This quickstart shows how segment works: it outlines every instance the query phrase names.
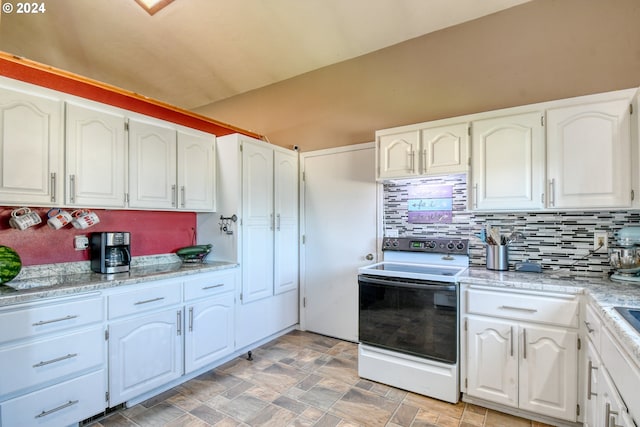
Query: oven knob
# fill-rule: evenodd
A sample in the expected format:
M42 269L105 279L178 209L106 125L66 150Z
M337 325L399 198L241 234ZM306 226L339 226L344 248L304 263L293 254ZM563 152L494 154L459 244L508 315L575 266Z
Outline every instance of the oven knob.
M394 247L398 247L399 243L397 240L394 240L392 244Z
M456 247L457 247L458 250L463 250L465 246L463 242L459 242Z
M447 249L452 250L453 250L455 246L453 242L449 242L448 244L447 242Z
M386 247L390 247L391 245L391 244L390 240L385 240L384 242L384 246Z
M432 249L436 248L436 243L435 241L431 241L429 242L428 243L428 247Z

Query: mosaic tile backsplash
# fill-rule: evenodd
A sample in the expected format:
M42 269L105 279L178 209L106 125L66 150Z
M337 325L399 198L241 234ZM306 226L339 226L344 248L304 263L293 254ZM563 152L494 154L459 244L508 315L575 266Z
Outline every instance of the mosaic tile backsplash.
M457 237L469 239L470 262L472 266L485 266L486 262L484 244L473 235L488 225L500 227L505 234L515 230L525 235L524 241L514 242L509 245L509 265L512 270L516 262L527 261L539 263L545 271L556 270L573 274L601 276L610 272L607 252L603 250L592 253L594 231L607 231L609 245L615 244L616 231L625 226L640 226L640 211L635 210L621 211L509 212L472 212L467 210L467 174L460 174L390 182L383 185L384 216L384 231L386 236L393 229L401 236ZM408 200L411 186L444 185L453 185L452 218L451 223L417 224L408 222Z

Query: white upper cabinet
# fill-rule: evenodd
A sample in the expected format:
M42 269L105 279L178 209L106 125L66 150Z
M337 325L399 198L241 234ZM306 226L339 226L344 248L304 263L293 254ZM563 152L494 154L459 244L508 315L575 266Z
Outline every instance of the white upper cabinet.
M179 130L177 136L177 179L179 191L179 208L183 210L206 211L215 211L215 137L210 134L193 130Z
M609 101L549 109L547 113L547 147L548 153L547 170L549 191L548 208L574 208L625 207L631 206L631 154L630 99L624 98Z
M124 116L113 113L78 105L66 103L66 204L70 206L115 207L125 207L126 150L125 137L125 121Z
M469 158L468 149L468 141L469 127L468 123L460 123L451 125L428 128L422 130L422 146L421 155L422 173L427 174L434 174L455 173L466 172Z
M544 207L544 169L545 153L544 136L542 123L543 113L538 111L529 113L472 121L472 168L470 200L473 209L501 210L512 209L539 209Z
M10 89L0 86L0 205L13 205L22 204L48 206L60 204L63 200L63 154L62 121L63 103L59 100Z
M417 156L420 148L419 139L420 135L419 131L411 131L402 133L385 135L378 136L377 147L378 169L378 178L391 178L415 176L419 174L418 160Z
M178 201L178 194L176 169L177 165L176 136L175 129L157 124L133 120L129 120L129 207L137 208L176 209Z
M406 178L429 175L466 172L468 163L468 125L466 122L447 125L435 126L426 124L414 125L402 131L393 129L376 132L377 138L377 161L378 179L399 178Z

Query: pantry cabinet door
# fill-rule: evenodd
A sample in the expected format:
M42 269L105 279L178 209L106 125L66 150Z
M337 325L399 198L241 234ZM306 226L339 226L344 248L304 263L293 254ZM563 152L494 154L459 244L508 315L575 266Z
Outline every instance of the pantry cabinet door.
M518 407L518 365L517 324L504 321L489 319L482 319L470 317L468 321L467 342L467 373L468 377L467 394L501 404L513 407Z
M419 131L410 131L396 134L378 136L377 146L378 178L386 178L409 177L419 175L419 165L420 135Z
M63 201L63 148L62 129L63 105L61 101L0 87L0 205L36 205L47 206L59 204Z
M275 220L273 206L273 149L262 144L245 142L242 145L242 250L242 300L243 304L273 295L273 276L274 266L273 262L274 224Z
M211 212L215 210L215 136L201 132L179 130L177 136L177 160L179 209L191 211L207 211Z
M472 185L470 197L472 209L485 210L539 209L544 207L544 177L545 149L542 122L543 115L540 111L524 114L474 121L472 125Z
M73 206L108 207L125 207L125 180L126 168L125 121L124 116L114 113L73 104L66 103L66 203Z
M629 99L622 99L603 102L547 110L548 127L547 131L549 208L604 208L627 207L631 206L631 152Z
M566 420L575 421L577 416L576 411L578 400L578 355L577 345L578 337L576 332L554 328L538 326L522 325L520 334L522 339L520 370L520 408L531 411Z
M274 253L274 294L279 294L298 288L298 156L297 152L290 152L274 151L274 194L275 214Z
M177 205L178 190L176 180L176 133L175 129L164 127L158 124L129 120L129 207L135 208L176 209Z

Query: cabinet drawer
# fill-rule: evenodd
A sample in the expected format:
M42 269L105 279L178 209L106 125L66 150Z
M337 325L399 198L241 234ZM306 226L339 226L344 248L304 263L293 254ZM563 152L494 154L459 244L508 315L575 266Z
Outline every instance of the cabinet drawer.
M29 388L86 371L92 368L100 369L105 361L105 344L103 328L97 327L92 329L25 344L0 350L0 366L11 368L4 369L0 383L0 396Z
M0 426L25 426L56 427L70 425L101 412L106 408L105 401L106 384L104 370L96 372L67 381L15 399L9 400L0 404Z
M98 296L94 298L84 298L55 303L24 306L0 312L0 325L11 325L11 327L0 328L0 343L25 338L36 337L43 334L67 330L68 329L103 321L103 305L102 298Z
M109 319L147 311L181 303L181 283L173 280L161 281L137 290L111 295L108 296L108 315Z
M594 309L590 306L586 305L584 326L585 325L586 334L596 350L599 354L601 351L601 322L599 318Z
M489 288L471 286L466 292L466 304L468 313L555 325L577 328L579 324L579 300L577 295L549 294L533 291L526 291L496 290Z
M186 301L193 300L199 298L220 294L234 289L235 285L236 269L208 274L189 279L184 281L184 297Z

